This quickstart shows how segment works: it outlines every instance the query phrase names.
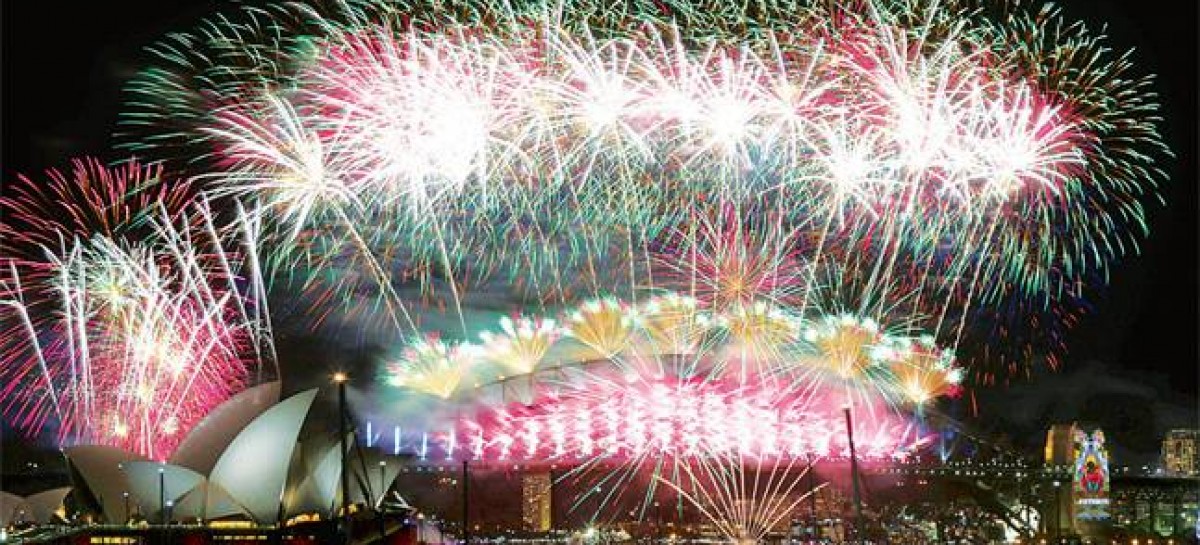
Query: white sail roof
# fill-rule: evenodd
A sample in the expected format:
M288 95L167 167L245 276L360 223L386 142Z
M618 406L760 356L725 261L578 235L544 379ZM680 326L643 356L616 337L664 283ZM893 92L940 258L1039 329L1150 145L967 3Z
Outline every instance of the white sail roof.
M402 463L380 450L363 449L362 454L362 461L358 459L357 453L351 455L351 473L352 477L351 498L352 502L376 506L383 500L384 495L395 479L399 476ZM364 497L368 491L371 497Z
M62 508L65 498L72 490L70 486L51 489L25 497L26 502L31 510L33 518L36 522L44 524L52 522L57 512Z
M206 480L181 497L176 503L175 509L185 513L202 513L197 518L204 520L221 519L231 517L250 518L248 511L234 500L221 487Z
M185 467L155 462L142 462L136 461L124 463L124 470L131 489L131 499L140 507L142 516L153 523L162 520L160 504L164 499L174 504L178 503L179 499L205 481L202 475ZM201 518L203 505L198 505L193 508L186 506L174 506L170 511L172 520L180 520L188 518Z
M128 492L132 493L127 477L123 469L125 463L137 461L150 461L145 457L110 446L94 445L83 445L64 448L64 453L83 478L87 487L100 505L103 517L110 523L124 523L127 515L124 511L124 493Z
M7 492L0 492L0 527L6 527L14 523L33 521L33 516L30 508L24 498Z
M339 488L340 459L338 446L335 442L320 448L306 448L307 455L297 462L303 468L297 468L297 479L286 504L287 516L293 516L298 514L316 512L327 518L332 515Z
M250 388L232 397L217 407L197 424L188 434L176 449L168 461L172 464L188 468L205 475L209 474L216 464L218 458L240 432L254 419L280 400L280 381L274 381Z
M247 425L232 441L216 462L208 480L225 490L233 500L245 508L253 519L260 523L270 523L278 518L289 466L300 430L317 393L315 388L293 396L268 409Z

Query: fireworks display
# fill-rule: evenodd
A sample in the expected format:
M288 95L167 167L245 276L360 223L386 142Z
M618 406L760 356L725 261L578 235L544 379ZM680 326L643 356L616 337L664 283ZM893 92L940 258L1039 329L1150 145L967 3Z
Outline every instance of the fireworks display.
M625 375L608 378L601 373L562 391L556 391L533 405L521 403L500 410L489 410L483 419L471 421L477 428L471 454L482 460L588 460L598 456L613 459L656 457L696 457L734 455L757 459L844 456L847 452L840 405L825 400L816 402L800 391L779 392L774 383L744 386L703 380L683 380L675 377L652 380L645 377ZM904 421L889 414L887 418L869 418L858 430L860 455L877 459L890 459L915 442Z
M477 341L449 345L437 339L421 339L405 349L400 361L388 366L387 382L456 405L454 416L426 421L417 454L424 461L467 459L491 463L567 464L576 466L565 478L584 483L583 492L575 503L596 502L598 514L622 501L617 489L633 487L638 475L652 475L644 501L650 502L660 484L691 502L729 536L757 540L795 499L780 500L780 489L792 489L812 459L848 456L843 410L854 411L858 457L880 461L903 458L928 441L908 415L961 388L962 370L956 367L953 352L937 347L930 336L894 332L872 321L851 316L820 316L810 322L764 302L718 312L690 297L666 291L637 306L612 297L587 301L562 311L561 319L501 317L498 334L484 332ZM721 485L750 471L762 479L762 488L749 489ZM755 506L715 516L736 502Z
M922 439L907 433L899 407L924 404L951 393L960 386L961 370L955 367L953 354L935 347L930 338L883 333L877 325L845 316L820 319L831 333L750 336L725 334L730 318L710 315L683 296L667 293L638 309L613 299L584 302L556 332L553 321L523 318L526 339L536 338L531 324L538 323L536 354L521 360L523 372L512 375L513 366L502 359L499 366L480 366L490 353L512 354L511 336L483 334L479 344L463 343L450 347L438 340L421 340L405 350L400 362L389 366L388 382L445 399L456 399L478 413L454 433L461 447L474 449L470 456L486 460L523 459L527 460L588 459L593 457L638 458L652 454L693 456L700 452L769 458L841 455L846 447L838 420L845 405L863 409L861 437L870 437L860 448L870 457L889 458ZM481 389L506 389L510 383L526 383L534 389L517 400L477 403ZM761 308L749 311L780 323L759 327L771 333L777 328L798 332L806 328L801 321ZM660 343L659 339L698 338L695 343ZM752 364L766 354L778 360L775 365ZM510 331L514 322L504 317L499 326ZM589 337L573 332L586 323ZM596 339L620 339L619 343L599 343ZM686 320L677 318L681 309L691 314Z
M200 204L186 206L179 192L157 179L161 171L132 164L108 170L91 160L77 161L70 181L56 170L49 173L51 183L44 187L27 180L0 203L7 219L6 230L21 225L51 227L50 231L6 231L8 257L0 284L6 332L0 355L5 410L25 430L54 429L61 443L86 442L113 445L156 459L165 459L185 434L211 410L263 373L262 366L272 362L265 310L256 306L261 287L252 264L229 248L244 243L214 230L209 210ZM151 185L165 189L147 191Z
M1060 316L1071 315L1081 285L1134 245L1144 214L1139 199L1160 177L1149 160L1158 143L1146 80L1120 77L1128 67L1124 58L1093 62L1101 43L1076 26L1045 36L1054 13L1012 10L1002 22L953 4L838 8L772 3L761 13L706 9L683 3L619 12L580 3L556 10L511 12L485 3L472 15L414 7L371 7L314 21L280 14L281 23L316 32L316 46L290 48L259 59L252 32L239 43L231 30L209 34L209 45L248 63L249 82L268 77L262 92L248 90L243 79L208 91L211 113L169 138L201 145L214 168L200 177L211 194L253 201L279 240L271 262L349 273L300 281L328 310L359 311L354 297L373 291L374 305L399 336L420 335L418 302L401 292L416 278L425 295L461 312L470 287L498 278L525 289L528 297L553 302L668 284L670 288L719 305L765 300L806 307L822 298L814 281L825 267L839 267L866 281L866 297L884 304L883 286L901 286L912 309L943 344L957 345L978 309L1030 302L981 321L980 329L1003 328L1010 343L1029 309L1061 308ZM178 100L154 107L186 108L196 91L137 86ZM985 380L1016 359L1000 353L973 366ZM598 13L586 26L555 13ZM762 31L739 34L733 21L757 21ZM1023 354L1055 351L1056 346L1035 346ZM228 66L185 66L206 73Z
M421 423L444 437L443 453L487 460L572 460L584 475L597 461L649 472L703 510L732 539L757 539L793 501L733 494L719 484L753 460L771 475L763 493L790 495L796 461L843 454L842 407L853 410L864 456L898 457L923 441L914 417L973 383L1004 382L1058 356L1087 292L1146 234L1144 202L1164 177L1153 161L1164 153L1150 81L1083 26L1064 23L1056 11L1006 3L984 11L971 2L732 3L707 1L507 3L363 2L241 8L153 46L161 62L134 77L119 134L123 147L185 173L173 182L159 168L78 161L71 175L51 172L45 185L24 179L3 197L5 341L0 346L4 414L32 435L51 429L61 443L98 441L162 459L207 410L251 383L274 361L267 295L286 297L314 329L329 323L377 331L396 348L379 366L382 382L455 413L454 421ZM764 506L723 516L720 502Z

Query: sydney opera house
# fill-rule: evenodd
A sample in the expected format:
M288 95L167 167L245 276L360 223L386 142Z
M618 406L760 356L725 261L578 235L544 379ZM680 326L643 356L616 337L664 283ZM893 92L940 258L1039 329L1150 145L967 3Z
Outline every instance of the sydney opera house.
M109 536L126 543L119 536L146 536L158 531L195 534L187 543L255 541L276 536L299 542L327 542L344 530L362 534L368 524L372 542L387 535L387 542L437 542L436 531L396 493L387 494L404 463L397 458L349 445L345 461L340 448L338 438L311 424L310 413L318 392L313 388L280 400L280 382L269 382L245 391L215 409L184 440L167 461L157 461L110 446L80 445L64 448L72 485L51 489L26 497L0 492L0 528L27 526L53 528L55 523L73 522L95 541ZM346 487L349 493L349 531L335 524L344 514L340 481L344 464L348 466Z

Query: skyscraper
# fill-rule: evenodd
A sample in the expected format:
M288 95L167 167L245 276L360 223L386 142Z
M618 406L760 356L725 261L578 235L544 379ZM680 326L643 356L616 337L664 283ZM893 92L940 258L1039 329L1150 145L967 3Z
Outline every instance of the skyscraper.
M552 523L552 486L550 473L546 472L529 473L522 476L522 520L526 530L541 532L550 531Z
M1192 477L1200 476L1200 430L1194 429L1179 429L1168 432L1162 443L1162 467L1165 472L1172 475Z

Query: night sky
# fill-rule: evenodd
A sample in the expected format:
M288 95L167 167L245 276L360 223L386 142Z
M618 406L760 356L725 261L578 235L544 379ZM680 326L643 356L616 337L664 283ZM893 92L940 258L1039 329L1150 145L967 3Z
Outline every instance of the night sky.
M1195 424L1198 376L1197 325L1197 202L1196 183L1197 75L1196 2L1169 0L1073 0L1061 2L1068 19L1082 19L1095 29L1108 22L1109 45L1116 49L1137 48L1133 58L1141 73L1157 73L1164 138L1177 156L1162 163L1170 178L1161 191L1168 205L1148 204L1151 233L1140 256L1128 257L1114 268L1110 286L1091 301L1096 305L1072 334L1065 367L1060 373L1001 391L979 391L979 413L1006 415L988 422L999 431L1017 435L1036 434L1045 421L1059 419L1096 421L1113 430L1134 454L1157 449L1156 437L1146 435L1145 419L1154 420L1153 428ZM124 81L152 59L141 49L168 31L190 29L199 18L229 4L212 0L183 0L88 2L35 0L3 1L3 156L0 162L0 183L12 180L17 173L36 174L48 167L63 167L71 157L90 154L109 160L120 159L111 146Z

